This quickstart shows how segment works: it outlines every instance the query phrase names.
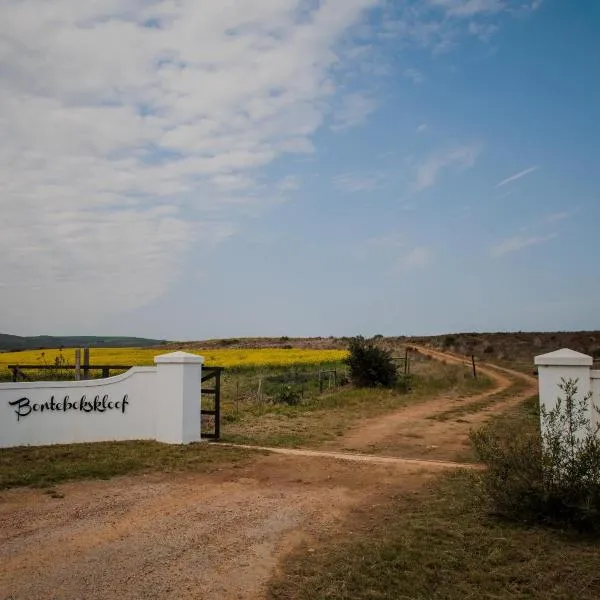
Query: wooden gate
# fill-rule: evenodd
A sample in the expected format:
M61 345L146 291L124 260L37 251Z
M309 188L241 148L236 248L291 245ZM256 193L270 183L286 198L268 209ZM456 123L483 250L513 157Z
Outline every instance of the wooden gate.
M211 439L220 439L221 401L221 374L224 369L223 367L203 367L201 380L202 384L201 391L202 398L201 407L201 428L210 420L204 417L214 417L214 426L212 431L205 432L202 428L201 437ZM205 395L214 396L214 402L211 402L212 408L205 408ZM209 382L214 380L214 387L204 387L204 382Z

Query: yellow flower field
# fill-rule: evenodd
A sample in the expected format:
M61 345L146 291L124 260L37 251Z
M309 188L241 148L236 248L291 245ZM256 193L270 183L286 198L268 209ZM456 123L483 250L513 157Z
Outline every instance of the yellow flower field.
M187 351L204 356L206 365L229 367L272 366L283 366L299 364L315 364L339 361L347 357L347 352L342 350L282 349L278 348L265 348L261 349L185 349ZM167 352L154 348L91 348L90 353L90 364L95 365L130 365L135 366L152 365L155 356ZM5 376L8 372L6 366L15 364L20 365L54 364L56 356L62 355L67 364L74 364L75 349L47 349L5 353L0 353L0 375Z

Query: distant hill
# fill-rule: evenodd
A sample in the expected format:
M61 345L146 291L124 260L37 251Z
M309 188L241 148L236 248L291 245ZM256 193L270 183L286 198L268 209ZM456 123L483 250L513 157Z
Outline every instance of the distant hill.
M93 348L108 347L144 347L160 345L166 343L166 340L161 340L131 337L113 336L20 336L5 334L0 334L0 351L13 351L33 349L41 349L65 347L66 348L78 348L89 347Z

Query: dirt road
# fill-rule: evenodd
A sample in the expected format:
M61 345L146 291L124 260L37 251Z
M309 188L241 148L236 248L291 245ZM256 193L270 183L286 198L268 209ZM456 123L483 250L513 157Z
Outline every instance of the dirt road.
M40 490L18 489L0 493L0 600L85 599L258 599L264 596L265 586L276 571L279 560L297 544L339 524L352 506L376 504L401 490L413 490L440 472L456 466L453 461L463 446L467 429L496 411L503 410L535 392L535 380L523 374L485 366L481 367L495 382L493 391L459 400L440 397L363 424L344 438L342 447L388 453L392 458L351 459L328 450L261 454L247 464L207 474L154 474L58 485L61 498L54 498ZM448 409L475 408L461 419L438 420ZM460 361L458 357L423 349L439 360ZM517 395L503 396L517 380L524 383ZM392 457L405 457L427 460L404 460Z
M494 383L492 388L483 393L460 399L442 395L428 401L410 406L381 418L376 418L363 422L335 443L337 447L352 451L380 452L391 456L443 460L457 460L467 451L469 430L487 420L491 415L505 411L537 393L537 380L530 375L483 363L478 366L479 372L488 376ZM470 365L470 361L462 357L417 346L419 352L445 362Z

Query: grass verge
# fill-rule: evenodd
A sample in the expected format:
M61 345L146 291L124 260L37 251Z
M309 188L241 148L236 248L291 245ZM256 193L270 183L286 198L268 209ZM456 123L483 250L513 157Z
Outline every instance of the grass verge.
M349 516L346 526L335 534L326 534L309 548L304 546L284 563L281 576L270 584L269 600L458 600L473 599L506 600L596 600L600 595L600 549L596 543L564 533L534 528L522 528L499 521L485 514L473 499L472 480L477 475L460 472L444 478L416 493L398 495L379 505L362 507Z
M151 441L137 441L133 442L109 442L0 449L0 489L22 486L44 487L67 481L86 479L105 479L120 475L152 471L171 472L184 471L209 472L222 466L248 459L252 452L243 449L229 448L207 443L190 444L185 446L169 445Z

